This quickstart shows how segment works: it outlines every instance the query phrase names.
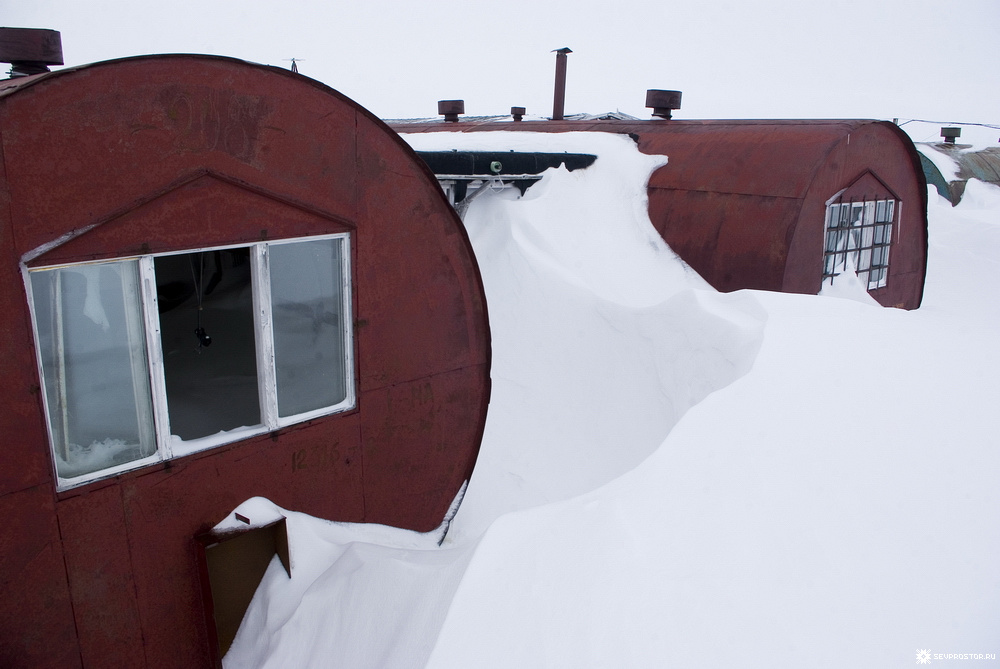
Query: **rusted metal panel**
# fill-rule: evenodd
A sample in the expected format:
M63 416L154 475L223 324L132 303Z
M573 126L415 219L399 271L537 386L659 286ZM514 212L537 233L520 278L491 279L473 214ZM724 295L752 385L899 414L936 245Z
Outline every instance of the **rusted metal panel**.
M649 192L649 217L659 233L684 260L703 277L714 277L711 281L718 290L728 291L746 288L781 291L787 249L786 240L798 212L798 201L792 198L656 188L650 187Z
M260 82L220 60L206 63L191 83L178 83L178 59L122 61L114 68L93 66L36 77L33 86L20 89L16 99L20 119L32 118L32 122L5 123L5 153L12 192L12 218L18 222L17 249L23 254L70 230L79 230L103 221L158 195L197 169L210 169L235 181L262 186L265 190L350 219L355 219L355 111L352 105L329 105L330 93L276 76L274 86L263 88ZM184 234L176 220L166 222L162 235ZM238 219L215 220L214 225L244 230ZM281 133L280 127L311 127L310 132ZM101 156L107 163L102 170L93 170L92 156ZM31 197L33 190L44 184L49 197ZM85 80L72 87L64 82L71 73ZM226 77L230 88L205 82ZM203 231L205 238L220 229Z
M71 668L82 666L70 596L52 493L47 485L0 495L0 575L0 630L0 667L61 667ZM4 457L4 466L15 464Z
M362 178L358 204L360 215L370 223L357 231L357 253L369 259L358 267L359 337L360 386L363 391L409 382L440 371L488 363L490 352L485 298L480 282L470 283L461 278L480 274L464 228L457 220L440 187L407 195L401 184L424 183L427 179L436 180L422 161L413 162L410 155L397 152L402 140L375 126L359 127L359 136L373 148L357 157ZM457 327L440 328L446 322Z
M84 666L96 667L110 663L117 668L145 667L141 628L134 587L121 489L117 486L105 486L88 494L72 497L59 504L58 511L64 554Z
M46 450L37 447L47 440L44 419L39 412L40 388L37 377L29 318L25 311L27 299L17 262L5 256L6 261L0 264L0 280L4 288L0 291L0 326L0 378L4 379L5 398L3 408L0 412L0 432L3 436L3 446L0 452L0 496L51 482L53 467ZM13 247L13 236L7 207L0 205L0 253ZM5 199L5 181L0 179L0 199ZM4 160L0 160L0 178L2 173Z
M672 121L650 123L648 132L640 135L640 148L645 152L667 155L669 162L651 177L650 186L734 194L800 198L804 196L813 175L827 150L841 130L839 126L801 126L781 123L744 125L735 123Z
M0 148L6 170L0 183L0 277L8 288L0 293L0 337L8 354L0 364L10 390L0 421L11 438L5 446L0 477L0 502L19 515L19 491L33 485L50 503L32 516L40 528L55 528L57 511L65 539L53 531L42 552L29 540L11 543L12 564L36 554L46 558L48 568L18 570L24 577L0 602L8 636L26 637L40 629L54 645L41 654L5 655L9 666L74 666L71 661L33 661L48 657L102 658L103 663L132 667L138 662L134 640L141 633L142 663L158 667L206 666L213 658L194 537L206 532L246 498L264 495L283 507L335 520L361 522L373 517L413 529L434 528L472 470L484 427L489 395L490 339L482 283L468 237L432 175L406 144L372 115L334 91L288 71L217 57L163 56L120 60L30 77L18 87L0 87ZM34 266L342 232L350 234L357 408L63 491L55 491L20 261ZM412 387L431 388L433 405L385 401ZM126 613L73 622L69 591L78 617L108 605Z
M267 497L280 506L326 518L357 522L364 519L363 474L358 413L320 420L173 461L162 467L145 469L122 476L121 485L124 497L134 582L149 666L206 666L211 653L203 593L197 577L198 549L193 538L209 530L245 499L255 496ZM163 626L158 621L173 621Z
M489 384L488 371L484 365L455 371L369 393L370 405L365 415L363 438L366 482L388 491L391 481L406 480L408 485L392 487L391 494L366 495L365 521L413 528L428 532L439 525L452 500L447 498L456 481L467 481L472 476L475 454L455 450L455 442L480 441L482 428L477 424L473 408L453 400L469 386ZM436 512L429 515L418 510L432 504Z
M197 548L194 537L207 531L247 497L264 496L284 507L338 520L362 522L364 510L359 418L356 413L334 421L317 421L123 475L115 482L107 482L61 494L59 511L77 616L113 602L117 605L97 617L79 622L82 652L119 666L206 666L211 654L203 595L197 574ZM140 622L146 664L136 663L136 647L128 643ZM133 616L127 616L130 592L134 593Z
M160 253L197 248L210 239L228 244L251 243L273 239L307 236L318 230L329 232L350 232L355 226L347 219L282 197L276 193L257 188L209 170L198 169L148 196L88 225L85 232L28 261L30 267L152 253Z

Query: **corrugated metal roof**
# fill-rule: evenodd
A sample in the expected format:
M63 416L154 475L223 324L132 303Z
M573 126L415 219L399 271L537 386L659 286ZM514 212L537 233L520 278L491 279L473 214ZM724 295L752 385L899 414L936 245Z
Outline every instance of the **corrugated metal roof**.
M941 143L922 143L927 150L936 151L953 160L957 166L957 175L944 175L934 161L921 154L924 172L928 182L936 187L940 195L950 200L954 206L960 201L964 191L966 182L970 179L977 179L984 182L1000 185L1000 147L989 147L978 150L971 150L971 145Z

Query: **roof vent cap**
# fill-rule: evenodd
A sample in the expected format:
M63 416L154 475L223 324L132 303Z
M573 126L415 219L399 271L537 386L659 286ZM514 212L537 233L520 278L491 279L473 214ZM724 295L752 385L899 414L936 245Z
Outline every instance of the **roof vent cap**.
M672 118L672 110L681 109L681 91L650 89L646 93L646 98L645 107L653 109L652 116L668 120Z
M9 74L11 78L27 76L49 72L48 65L63 65L61 36L58 31L46 29L18 28L1 27L0 32L0 62L12 64Z
M465 109L464 100L440 100L438 103L438 114L443 115L446 122L458 122L458 116L465 113Z
M961 136L961 127L942 127L940 135L944 138L944 142L954 144L957 138Z

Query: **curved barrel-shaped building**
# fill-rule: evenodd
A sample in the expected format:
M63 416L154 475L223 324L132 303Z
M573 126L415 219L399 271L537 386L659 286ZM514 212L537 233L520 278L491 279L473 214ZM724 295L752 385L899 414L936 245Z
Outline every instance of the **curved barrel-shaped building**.
M757 121L631 120L609 119L514 122L478 121L397 123L392 127L402 133L445 131L522 131L545 132L597 131L630 134L644 153L667 155L668 163L652 173L648 186L650 220L667 243L711 284L723 292L747 288L803 293L818 293L824 280L833 281L843 272L854 271L881 305L914 309L921 303L927 251L926 187L919 157L910 138L892 123L867 120L797 120Z
M320 83L284 70L218 57L175 55L122 59L0 82L0 337L6 396L0 431L4 435L0 469L1 665L8 667L200 667L218 660L196 539L249 497L264 496L281 506L332 520L381 523L425 532L438 526L474 468L489 399L490 338L483 288L468 236L428 169L396 134L357 104Z

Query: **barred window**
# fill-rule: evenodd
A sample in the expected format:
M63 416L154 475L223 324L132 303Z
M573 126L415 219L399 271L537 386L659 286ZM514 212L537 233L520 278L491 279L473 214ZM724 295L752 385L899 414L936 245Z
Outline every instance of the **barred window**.
M823 278L832 281L842 273L853 271L869 290L886 286L889 267L889 254L895 221L899 210L898 201L890 199L846 202L837 201L828 205L826 217L826 233Z

